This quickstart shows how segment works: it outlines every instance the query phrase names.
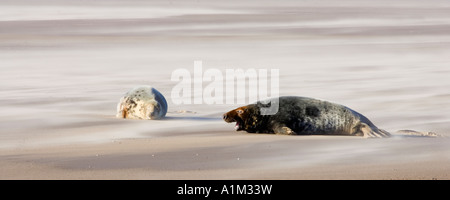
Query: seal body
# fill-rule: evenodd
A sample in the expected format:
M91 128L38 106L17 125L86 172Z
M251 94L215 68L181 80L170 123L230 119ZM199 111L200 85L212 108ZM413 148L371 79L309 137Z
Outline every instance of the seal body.
M166 100L162 94L154 88L150 86L139 86L128 91L120 100L117 106L117 117L121 118L136 119L159 119L165 117L167 110L167 104Z
M236 122L235 127L237 131L243 130L252 133L270 133L292 135L345 135L371 137L390 137L389 133L376 127L370 120L361 114L345 106L325 101L304 97L287 96L278 98L279 106L278 113L271 115L262 115L260 109L266 105L260 102L237 108L226 113L222 116L227 123Z

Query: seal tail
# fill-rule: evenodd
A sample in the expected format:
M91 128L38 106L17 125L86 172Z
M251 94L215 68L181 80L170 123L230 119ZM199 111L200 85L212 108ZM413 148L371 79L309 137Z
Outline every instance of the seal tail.
M380 129L376 130L378 131L370 130L364 131L363 129L364 136L362 137L367 138L384 138L391 137L391 134L388 132L384 130Z
M377 127L366 125L368 124L364 124L364 125L361 129L362 134L363 132L363 137L366 138L386 138L391 136L392 135L388 132L382 129L378 129Z
M385 130L381 129L378 129L379 133L382 137L389 137L392 135L390 133Z

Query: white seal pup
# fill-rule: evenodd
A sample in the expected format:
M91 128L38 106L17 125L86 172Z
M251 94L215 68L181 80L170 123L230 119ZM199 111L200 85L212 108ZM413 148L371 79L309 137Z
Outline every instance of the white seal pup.
M243 130L252 133L270 133L292 135L344 135L370 137L389 137L390 133L378 128L367 118L361 114L345 106L325 101L304 97L286 96L288 97L279 97L279 109L277 113L273 115L262 115L259 108L267 106L263 103L259 102L237 108L228 112L223 115L223 118L227 123L236 122L236 131Z
M132 89L125 94L120 100L117 106L117 118L140 119L160 119L166 116L167 110L167 104L166 100L162 94L154 88L150 86L139 86Z

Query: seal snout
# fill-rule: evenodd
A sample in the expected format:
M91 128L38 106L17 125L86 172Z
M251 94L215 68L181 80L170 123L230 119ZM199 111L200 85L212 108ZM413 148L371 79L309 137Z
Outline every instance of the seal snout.
M223 120L228 123L235 122L236 121L233 117L228 114L230 113L226 113L224 114L223 115Z
M236 116L233 117L233 116L229 114L231 111L229 113L225 113L223 116L223 120L228 123L236 122L235 129L235 130L239 131L237 130L241 130L241 128L239 120L238 120L235 118Z
M223 115L223 120L228 123L236 122L235 129L237 131L244 130L245 125L244 121L245 121L242 115L244 114L243 108L237 108L239 109L232 110L224 114Z

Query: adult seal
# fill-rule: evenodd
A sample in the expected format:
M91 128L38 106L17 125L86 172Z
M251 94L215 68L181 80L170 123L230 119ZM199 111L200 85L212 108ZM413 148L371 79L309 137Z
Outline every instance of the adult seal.
M278 112L272 115L265 115L261 114L261 109L269 105L260 101L256 103L240 107L223 114L224 121L229 123L236 122L235 130L239 131L243 130L252 133L270 133L290 135L342 135L372 137L389 137L390 133L378 128L367 118L361 114L345 106L325 101L304 97L287 96L271 99L270 102L278 101L279 105Z
M139 86L132 89L125 94L120 100L117 106L117 117L121 118L136 119L160 119L166 116L167 110L167 103L164 97L159 91L154 88L150 86Z

